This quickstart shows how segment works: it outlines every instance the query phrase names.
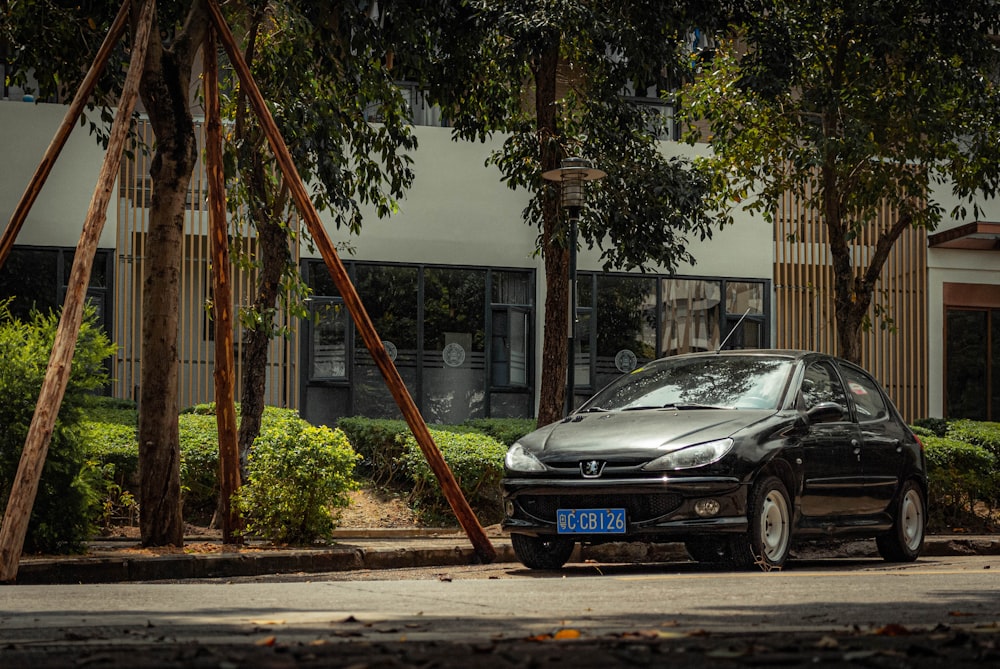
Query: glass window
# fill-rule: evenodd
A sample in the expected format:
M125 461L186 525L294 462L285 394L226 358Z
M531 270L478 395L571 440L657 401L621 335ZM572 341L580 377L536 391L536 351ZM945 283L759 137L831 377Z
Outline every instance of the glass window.
M825 402L832 402L841 406L846 415L849 410L843 386L833 367L825 362L819 362L811 365L807 368L802 382L801 393L804 409L808 411Z
M871 379L854 368L840 364L840 368L854 402L859 422L870 422L886 418L888 414L888 409L885 401L875 382Z
M355 285L360 298L378 334L411 395L416 399L418 383L418 269L411 266L392 266L358 265L355 272ZM353 356L352 377L353 402L355 411L371 417L398 418L402 415L379 370L364 344L357 338Z
M946 309L946 418L965 418L975 420L989 420L988 378L989 368L987 362L989 354L989 312L985 310L959 309Z
M309 342L310 350L310 377L315 380L342 380L347 378L347 328L348 318L347 310L340 300L325 298L312 299L309 305L312 320L311 337Z
M598 275L596 299L596 340L595 379L596 387L602 387L622 374L630 372L644 363L656 357L656 279L643 277ZM578 368L584 365L589 361L578 359ZM577 384L581 383L580 368L577 372Z
M715 350L720 342L719 330L720 318L721 286L719 282L678 279L662 279L661 284L662 298L661 325L661 351L664 356L691 352Z
M13 248L0 272L0 297L12 299L10 306L11 314L19 318L27 319L33 308L43 312L58 309L61 305L60 298L60 288L64 285L58 272L59 251L52 249L35 249Z
M528 384L528 348L530 341L530 313L524 309L494 307L492 318L491 359L493 386L518 386L523 387Z
M603 390L584 406L584 410L632 410L656 408L677 405L696 405L700 407L747 408L775 409L778 405L792 369L791 360L786 358L755 356L699 356L692 358L673 357L655 361L625 376Z
M486 270L442 268L427 268L424 272L423 305L423 413L430 423L455 423L466 419L485 416L485 350Z

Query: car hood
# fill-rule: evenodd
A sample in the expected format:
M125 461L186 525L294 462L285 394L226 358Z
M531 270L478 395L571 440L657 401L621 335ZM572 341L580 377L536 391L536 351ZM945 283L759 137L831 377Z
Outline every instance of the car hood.
M688 410L659 409L655 410L623 411L573 415L561 421L532 432L519 440L522 446L544 463L592 456L599 452L602 457L626 459L646 459L692 445L728 437L775 414L768 410L722 410L706 409Z

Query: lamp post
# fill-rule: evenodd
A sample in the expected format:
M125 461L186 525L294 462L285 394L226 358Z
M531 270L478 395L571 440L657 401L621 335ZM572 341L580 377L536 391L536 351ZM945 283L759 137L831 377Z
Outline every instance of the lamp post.
M567 386L565 404L567 415L573 410L575 391L575 334L577 322L577 249L578 221L585 199L584 182L604 178L607 173L593 167L591 162L583 158L569 157L562 160L560 168L544 172L542 175L546 180L560 182L562 207L568 211L570 226L568 243L569 253L569 283L570 291L567 341L568 345Z

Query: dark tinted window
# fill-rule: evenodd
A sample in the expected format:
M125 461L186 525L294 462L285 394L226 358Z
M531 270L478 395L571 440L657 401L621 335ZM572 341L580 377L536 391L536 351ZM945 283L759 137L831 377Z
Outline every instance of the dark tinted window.
M806 412L824 402L832 402L841 406L846 414L849 410L844 389L834 369L829 363L819 362L811 365L807 368L802 382L801 395Z
M855 404L859 422L864 422L884 419L888 414L887 406L883 397L874 381L854 368L841 365L841 370Z

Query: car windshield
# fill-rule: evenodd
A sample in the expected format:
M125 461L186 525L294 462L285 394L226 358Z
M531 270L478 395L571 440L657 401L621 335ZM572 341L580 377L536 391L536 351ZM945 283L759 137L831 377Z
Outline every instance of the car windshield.
M693 409L716 408L739 409L777 409L793 364L789 358L757 356L733 356L716 355L692 357L682 356L655 361L619 379L607 387L582 406L580 411L602 411L662 408Z

